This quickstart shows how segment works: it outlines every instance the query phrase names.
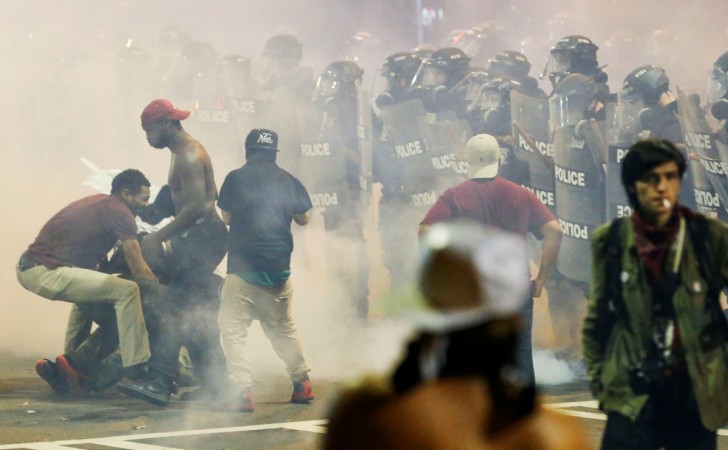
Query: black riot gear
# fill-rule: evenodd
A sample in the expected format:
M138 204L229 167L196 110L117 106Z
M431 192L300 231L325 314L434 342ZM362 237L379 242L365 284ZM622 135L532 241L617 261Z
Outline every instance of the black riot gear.
M547 74L551 83L554 87L566 76L572 73L579 73L592 76L596 72L600 72L596 56L598 48L589 38L579 35L571 35L563 38L559 41L551 48L548 61L542 77ZM601 83L602 80L595 80Z
M465 77L470 70L470 59L461 49L453 47L445 47L436 51L428 58L423 61L414 79L413 84L423 88L443 86L449 89L453 87Z
M288 34L279 34L269 38L264 45L263 51L263 55L277 59L300 61L302 58L302 49L303 45L295 36Z
M623 90L625 95L629 98L639 99L647 106L653 106L658 104L661 95L669 90L669 80L666 75L664 69L653 65L644 65L630 72L625 78L623 84Z
M560 81L554 89L551 101L554 105L558 104L560 105L555 111L552 107L551 119L555 126L559 126L576 125L582 118L594 117L592 110L598 91L598 87L592 78L582 74L575 73L567 76ZM555 112L560 110L561 116Z
M375 83L374 92L378 93L375 99L375 104L379 109L404 100L407 98L406 92L410 87L415 76L422 62L422 58L414 51L412 52L397 52L387 57L382 65L379 75L376 79Z
M338 61L329 64L318 78L314 95L314 103L323 102L341 95L354 95L354 88L357 82L361 81L364 71L355 63L351 61Z
M710 105L712 114L719 120L723 120L728 119L728 50L716 59L713 65L713 69L709 72L706 93L706 105Z
M511 50L505 50L496 54L494 58L488 60L488 64L487 69L500 75L519 80L527 77L530 71L531 65L526 56L519 52Z

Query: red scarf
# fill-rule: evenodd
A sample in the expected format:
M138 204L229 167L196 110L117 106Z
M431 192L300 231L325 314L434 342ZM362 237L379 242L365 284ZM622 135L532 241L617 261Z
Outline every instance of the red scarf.
M632 222L635 233L635 239L638 254L646 268L655 280L661 280L663 273L663 267L671 246L675 242L679 229L680 218L686 215L687 208L677 205L674 209L672 215L665 226L658 228L645 221L638 211L635 211L632 216Z

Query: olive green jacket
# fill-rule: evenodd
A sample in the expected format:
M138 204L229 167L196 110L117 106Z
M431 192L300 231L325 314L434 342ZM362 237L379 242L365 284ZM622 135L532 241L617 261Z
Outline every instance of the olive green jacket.
M630 387L629 373L636 363L644 360L651 338L652 296L643 265L637 253L634 232L631 220L623 220L619 230L622 247L621 272L622 296L627 319L618 317L610 311L604 299L605 277L605 248L610 225L601 226L592 236L592 285L583 332L583 353L592 392L603 411L620 413L635 420L647 401L647 395L636 395ZM704 426L713 431L728 423L728 355L722 334L716 345L709 348L700 348L700 333L712 322L705 305L708 282L700 275L700 267L689 234L686 233L680 266L681 283L672 298L688 369ZM728 226L716 220L708 219L709 249L712 255L714 276L721 280L721 286L728 286ZM669 251L666 267L672 267L677 252Z

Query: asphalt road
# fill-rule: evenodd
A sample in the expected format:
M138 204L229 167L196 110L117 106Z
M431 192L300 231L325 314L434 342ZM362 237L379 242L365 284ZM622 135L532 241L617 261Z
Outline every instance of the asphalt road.
M162 408L124 396L112 388L102 394L88 397L55 394L35 373L33 359L0 353L0 449L206 449L262 449L299 450L316 449L325 430L327 409L340 386L339 381L313 379L317 400L311 405L294 405L289 403L291 385L284 376L269 378L254 385L257 408L254 413L233 413L216 410L215 404L173 401L168 408ZM597 410L587 390L586 381L579 380L556 386L541 386L544 402L581 419L592 443L597 448L604 424L603 415ZM728 449L728 430L720 430L719 449Z

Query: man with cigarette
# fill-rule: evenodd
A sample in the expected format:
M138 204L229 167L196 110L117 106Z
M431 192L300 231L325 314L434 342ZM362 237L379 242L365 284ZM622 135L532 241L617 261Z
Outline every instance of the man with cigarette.
M592 236L592 286L583 332L583 352L593 394L608 417L601 448L606 449L716 449L716 430L728 422L728 397L720 394L728 383L728 356L726 352L728 326L720 308L719 295L728 280L728 227L720 221L704 217L677 203L686 164L685 159L672 143L662 140L639 141L631 147L622 162L621 179L634 212L630 217L619 219L598 229Z

